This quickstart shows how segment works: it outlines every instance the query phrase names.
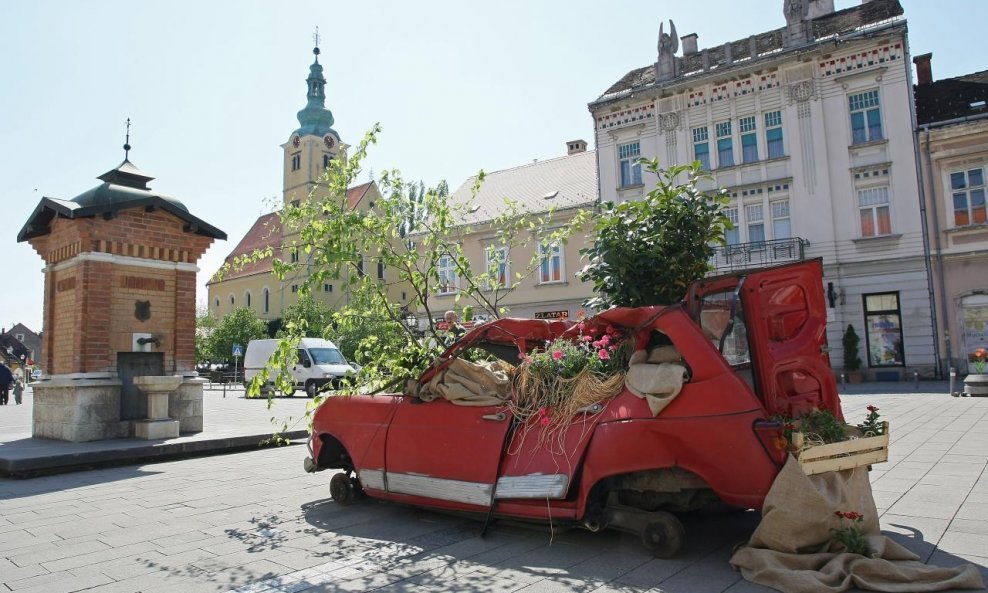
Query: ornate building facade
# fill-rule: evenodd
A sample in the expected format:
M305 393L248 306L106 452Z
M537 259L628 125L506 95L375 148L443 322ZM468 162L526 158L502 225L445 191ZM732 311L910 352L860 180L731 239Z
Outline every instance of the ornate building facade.
M656 62L626 74L589 105L595 123L601 201L636 200L653 182L636 162L640 157L657 158L662 166L699 161L712 177L707 188L726 187L731 198L728 214L735 226L713 262L718 270L725 271L815 257L823 258L825 277L821 288L828 296L828 336L834 367L841 367L841 334L851 324L861 336L866 375L878 380L933 375L936 358L922 225L918 205L916 155L912 132L911 74L904 14L897 0L874 0L835 13L832 0L788 0L783 4L786 26L706 49L698 49L696 33L675 38L675 29L660 33Z

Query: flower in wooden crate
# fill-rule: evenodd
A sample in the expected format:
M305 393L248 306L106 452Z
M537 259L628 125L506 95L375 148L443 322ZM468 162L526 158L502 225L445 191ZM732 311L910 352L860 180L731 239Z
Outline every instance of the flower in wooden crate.
M868 414L864 422L857 427L861 430L863 436L878 436L884 434L884 422L879 420L880 416L878 413L879 408L873 405L867 406Z

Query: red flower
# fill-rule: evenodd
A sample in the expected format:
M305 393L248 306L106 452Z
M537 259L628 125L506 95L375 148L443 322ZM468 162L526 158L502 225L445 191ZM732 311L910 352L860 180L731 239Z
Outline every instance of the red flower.
M879 408L875 407L877 406L870 405L866 408L869 412L873 413L877 412Z
M550 418L547 416L542 416L540 420L540 424L544 427L549 425L550 423Z
M552 354L552 358L557 361L564 357L564 353L560 350L554 350Z
M611 357L607 351L608 350L600 349L597 354L599 359L602 360L607 360Z

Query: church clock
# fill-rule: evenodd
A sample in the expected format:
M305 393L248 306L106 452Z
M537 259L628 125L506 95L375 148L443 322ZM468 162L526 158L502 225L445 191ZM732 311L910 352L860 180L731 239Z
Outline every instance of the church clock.
M332 134L328 134L324 136L324 142L327 148L331 149L335 146L336 142L335 138Z
M298 135L294 135L291 141L293 146L297 149L300 145L300 136Z

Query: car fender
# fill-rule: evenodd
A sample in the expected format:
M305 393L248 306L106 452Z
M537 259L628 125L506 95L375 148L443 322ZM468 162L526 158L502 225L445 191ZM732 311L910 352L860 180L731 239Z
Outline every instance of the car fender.
M587 449L579 487L577 516L584 516L590 490L599 482L609 477L635 472L676 467L692 472L706 482L720 498L730 505L743 508L760 508L765 496L779 469L764 450L752 428L754 422L764 417L762 409L754 409L747 412L719 416L667 419L660 418L634 419L599 424Z
M386 438L389 424L398 405L404 397L399 394L389 394L370 396L328 396L317 409L313 418L313 427L310 442L313 458L318 464L325 441L331 443L335 441L343 447L350 458L354 469L384 469ZM326 468L317 465L317 470Z

